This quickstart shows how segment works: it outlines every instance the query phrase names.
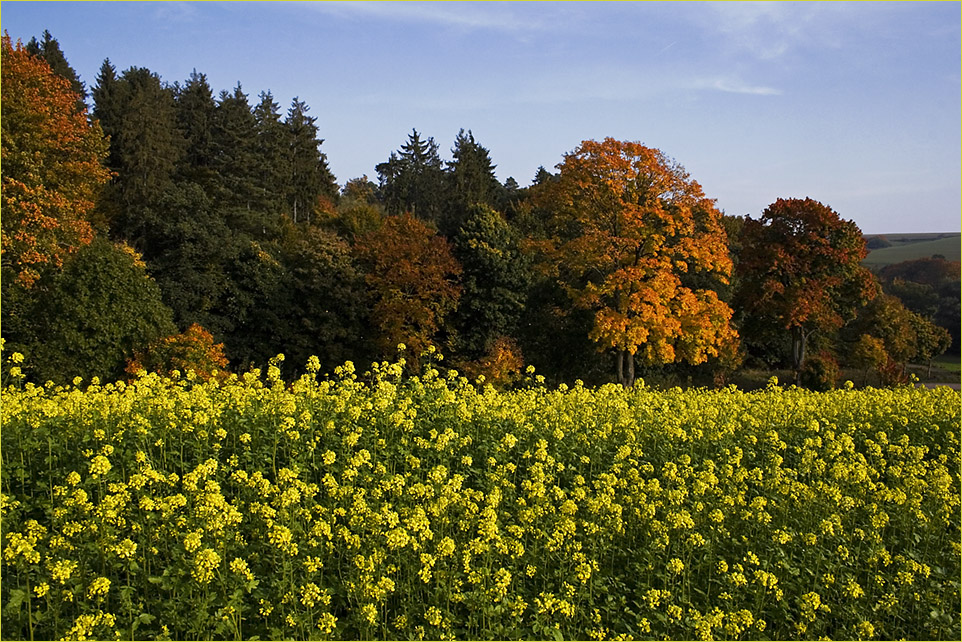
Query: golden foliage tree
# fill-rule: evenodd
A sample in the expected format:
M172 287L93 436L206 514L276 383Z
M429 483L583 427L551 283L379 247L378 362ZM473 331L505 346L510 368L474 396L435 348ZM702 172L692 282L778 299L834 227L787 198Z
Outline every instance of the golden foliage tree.
M727 283L733 269L719 210L681 166L659 151L636 143L607 138L603 142L587 141L563 158L558 179L539 184L535 197L538 205L551 213L550 238L541 246L559 268L559 275L575 305L594 311L594 324L590 337L603 349L613 350L617 356L618 381L625 385L633 385L635 359L650 365L684 362L699 365L737 342L737 334L730 322L732 311L715 290Z

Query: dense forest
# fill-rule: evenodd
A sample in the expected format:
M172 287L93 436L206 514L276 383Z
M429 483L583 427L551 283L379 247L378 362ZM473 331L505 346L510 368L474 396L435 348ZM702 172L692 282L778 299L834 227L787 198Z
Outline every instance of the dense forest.
M742 368L790 368L804 386L831 388L843 367L864 373L857 383L890 384L905 380L907 362L923 363L960 345L959 263L933 258L890 266L876 274L860 265L868 250L861 231L829 206L810 198L780 198L755 216L725 216L681 165L663 152L629 140L582 141L550 171L541 166L527 187L512 178L499 182L489 150L462 128L444 160L438 142L416 129L368 175L338 183L327 162L319 123L299 97L284 111L268 89L253 98L240 85L216 93L202 72L172 83L143 67L118 70L106 59L89 91L69 64L56 39L48 33L23 45L4 34L2 46L2 332L6 350L24 354L23 375L35 382L125 378L141 370L239 373L272 361L290 377L304 370L313 356L327 372L350 359L360 364L402 356L413 371L435 350L458 372L499 385L513 385L532 364L548 381L619 382L630 387L639 376L723 384Z

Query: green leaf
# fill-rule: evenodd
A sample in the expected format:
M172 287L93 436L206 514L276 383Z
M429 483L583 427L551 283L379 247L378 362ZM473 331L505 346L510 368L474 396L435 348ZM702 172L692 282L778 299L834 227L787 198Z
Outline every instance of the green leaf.
M10 600L9 600L6 608L10 611L19 610L20 606L26 597L26 592L21 589L15 589L10 592Z

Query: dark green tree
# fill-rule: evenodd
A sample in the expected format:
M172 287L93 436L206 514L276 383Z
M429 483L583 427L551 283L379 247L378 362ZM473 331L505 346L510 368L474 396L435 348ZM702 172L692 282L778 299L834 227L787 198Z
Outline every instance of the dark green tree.
M184 178L195 181L206 187L212 187L215 181L213 162L214 148L212 133L216 106L211 88L205 74L199 73L195 69L183 86L175 87L177 125L185 140L184 154L182 158L180 175Z
M279 251L274 243L265 244L255 240L240 238L236 244L232 258L225 264L225 272L230 288L228 295L220 309L222 321L228 328L223 335L227 357L235 370L242 371L252 366L265 366L268 360L284 349L278 346L278 337L275 330L281 326L281 316L284 311L278 305L278 292L286 278L285 269L279 258Z
M258 160L257 179L254 186L256 199L254 207L278 218L288 208L284 189L288 182L287 162L288 154L288 135L279 110L279 105L274 101L271 93L267 91L259 94L260 101L253 109L256 131L256 156Z
M48 273L29 290L21 288L4 300L4 309L10 304L26 313L4 318L3 332L9 347L25 354L29 368L26 372L31 379L40 383L49 380L62 384L78 375L88 379L96 375L105 381L123 377L126 359L155 339L175 332L170 309L163 304L158 286L146 273L144 265L129 247L115 245L103 237L96 237L90 244L80 249L64 266L62 271Z
M99 103L95 105L95 117L107 120L107 134L111 136L110 168L116 172L116 177L106 195L112 217L111 226L114 235L127 239L144 254L153 253L144 244L150 229L163 214L157 207L157 203L164 193L173 186L177 169L184 154L186 143L177 124L177 113L174 92L162 82L158 75L145 68L130 67L114 84L109 66L106 62L100 74L106 85L94 90L95 101L102 99L110 101L102 109Z
M323 140L317 138L318 130L315 117L308 116L309 106L295 97L289 110L285 123L288 135L287 164L287 189L288 213L295 225L299 221L311 222L312 215L319 203L319 199L326 199L331 207L337 198L338 190L334 177L329 169L325 155L319 150Z
M213 120L212 137L214 154L213 165L219 178L217 198L231 228L262 240L276 236L279 217L273 214L261 188L261 173L264 168L263 159L259 157L257 123L246 96L239 83L232 93L221 92Z
M499 337L516 337L518 323L525 306L530 280L530 264L519 248L519 239L514 229L506 222L501 214L484 205L475 205L454 239L454 255L462 267L462 294L451 322L456 340L452 347L468 359L478 359L488 352Z
M148 250L144 257L163 294L163 299L172 310L177 327L184 329L193 323L199 323L213 333L218 340L230 333L234 325L232 314L224 308L238 284L234 283L228 273L230 263L237 257L239 241L228 227L212 199L199 184L188 182L182 182L168 188L155 204L155 210L164 215L151 218L149 226L145 226L144 243Z
M442 162L438 154L438 146L432 137L424 141L415 128L397 153L392 152L387 162L379 164L376 168L379 176L379 185L382 199L389 214L411 213L420 219L437 225L442 215L442 205L445 200L445 179Z
M559 174L553 174L544 168L544 166L539 166L536 172L535 176L533 180L533 185L540 185L547 182L551 180L557 180Z
M275 350L286 354L285 364L289 370L302 370L309 356L317 356L326 369L330 370L347 360L374 357L372 347L365 344L364 335L370 321L366 317L364 276L356 269L349 244L332 232L315 226L294 229L292 223L285 232L279 247L279 259L283 268L283 277L276 290L270 307L278 311L278 321L271 329Z
M490 158L488 150L476 142L471 131L461 129L456 138L452 152L453 160L448 163L447 175L449 187L444 208L444 216L439 227L441 232L451 236L455 234L473 206L478 205L495 207L500 199L502 188L494 173L495 167Z
M504 213L508 220L515 220L527 195L527 188L522 188L514 177L508 177L499 191L499 198L495 209Z
M405 176L403 166L400 158L396 152L392 151L386 161L377 165L376 170L378 174L379 182L377 193L387 212L396 215L405 210L406 189L404 183Z
M121 92L120 81L115 68L108 58L104 60L99 71L95 84L91 91L93 103L91 110L91 116L98 121L105 135L112 139L116 138L119 132L123 107L121 103ZM115 170L119 167L118 151L111 145L107 166Z

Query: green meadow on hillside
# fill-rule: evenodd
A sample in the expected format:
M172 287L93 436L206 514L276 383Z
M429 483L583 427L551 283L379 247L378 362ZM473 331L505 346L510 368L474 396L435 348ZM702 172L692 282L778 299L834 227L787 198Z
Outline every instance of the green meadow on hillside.
M952 261L962 261L962 234L956 233L925 233L919 234L866 235L866 239L870 240L876 236L884 236L892 245L888 247L872 250L862 263L871 269L875 269L899 262L941 255L946 259Z

